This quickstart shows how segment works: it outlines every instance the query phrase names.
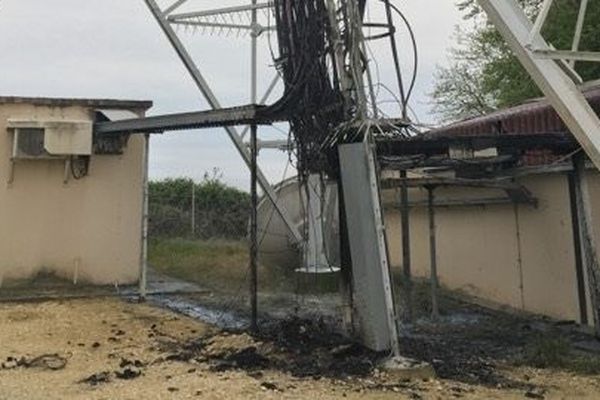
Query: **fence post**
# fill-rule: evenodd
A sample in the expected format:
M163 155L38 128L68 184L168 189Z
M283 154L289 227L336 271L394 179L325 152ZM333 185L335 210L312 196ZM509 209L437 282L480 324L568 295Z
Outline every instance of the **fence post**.
M195 211L196 213L196 204L195 187L195 183L192 179L192 183L191 212L191 235L194 240L195 238L196 218Z
M437 321L439 318L438 293L437 294L439 283L438 284L437 264L437 255L436 232L435 213L434 192L435 186L426 186L428 193L429 232L430 236L430 274L431 288L432 320Z

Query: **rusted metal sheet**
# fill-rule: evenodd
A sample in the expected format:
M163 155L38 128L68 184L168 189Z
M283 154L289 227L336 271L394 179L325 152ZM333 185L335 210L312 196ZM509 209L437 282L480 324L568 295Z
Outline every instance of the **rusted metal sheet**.
M569 131L548 101L541 99L479 117L472 118L430 131L428 134L438 136L456 136L509 135L564 133ZM584 95L596 113L600 115L600 87L596 87L585 92Z

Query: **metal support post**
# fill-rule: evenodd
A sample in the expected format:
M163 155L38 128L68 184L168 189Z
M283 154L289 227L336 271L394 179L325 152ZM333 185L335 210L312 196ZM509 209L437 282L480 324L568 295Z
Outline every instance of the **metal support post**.
M596 335L600 337L600 267L596 248L591 207L591 200L587 181L585 163L585 158L583 154L579 154L574 157L575 188L576 198L577 213L579 217L579 225L582 257L585 264L584 270L586 275L591 306L592 320L595 327Z
M354 306L352 284L353 280L352 275L352 263L347 220L347 215L344 197L343 181L340 179L338 186L339 210L340 251L340 265L341 269L340 280L340 293L343 303L342 316L344 325L348 333L354 334L354 319L353 310Z
M430 247L430 272L431 294L431 304L432 308L431 313L432 320L437 321L439 318L438 291L439 282L438 281L437 267L436 228L435 217L434 194L434 186L427 186L426 188L428 192L428 203L429 225Z
M571 215L571 222L573 238L573 242L575 269L577 284L577 290L580 315L579 323L583 325L588 325L589 321L588 304L588 298L586 286L586 275L583 250L581 238L581 218L577 200L580 195L578 192L578 185L577 181L578 177L575 170L568 172L568 182L570 203Z
M182 43L160 9L155 0L144 0L153 15L194 81L212 109L221 109L221 105L202 74L193 60L191 56ZM301 243L303 239L297 227L287 212L277 200L277 195L262 172L257 167L257 180L265 192L266 196L272 201L276 210L281 217L292 234L297 243ZM250 167L251 162L251 156L244 143L242 138L234 128L230 127L224 128L245 162Z
M251 23L252 27L250 35L251 35L251 103L256 105L257 99L257 60L258 56L257 51L258 38L259 32L257 29L258 17L256 8L257 0L252 0L251 3L253 8L251 12Z
M140 274L139 279L139 297L140 301L145 301L147 294L147 278L148 256L148 230L149 208L149 149L150 135L146 134L144 137L144 141L142 183L142 209L141 232Z
M278 72L272 80L269 86L265 92L263 96L258 103L260 105L264 105L265 103L269 98L276 87L280 79L280 74L279 76ZM240 135L240 136L243 140L251 128L251 126L246 126Z
M191 212L191 235L194 240L196 236L196 195L195 191L196 187L195 183L192 179L192 181Z
M257 126L252 124L251 131L251 207L250 245L250 259L251 281L250 287L251 309L251 330L258 331L258 301L257 297L258 285L257 266L258 268L258 231L257 227L258 211L257 175Z
M407 173L403 170L401 173L401 177L403 181L401 188L400 203L401 201L401 231L403 274L404 315L403 316L405 322L412 322L413 317L412 300L412 283L411 262L410 217L410 212L408 186L406 181L407 177Z

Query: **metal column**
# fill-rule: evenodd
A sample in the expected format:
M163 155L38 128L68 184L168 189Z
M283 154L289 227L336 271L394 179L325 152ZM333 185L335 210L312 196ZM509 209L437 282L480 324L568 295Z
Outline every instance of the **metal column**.
M258 210L257 175L257 154L258 150L257 145L257 126L252 124L251 129L251 204L250 243L250 265L251 279L250 288L251 310L251 330L258 331L258 276L257 272L258 266L258 232L257 228Z
M407 177L407 173L404 169L401 173L401 177L403 180L401 187L401 200L401 233L402 255L403 281L404 314L403 316L405 322L412 322L413 317L412 300L412 286L411 255L410 222L410 210Z
M141 301L145 301L147 294L147 278L148 256L148 232L149 210L149 150L150 134L145 134L144 139L143 164L142 183L143 187L142 192L142 202L141 241L140 264L139 291L139 297Z
M431 298L431 314L432 320L436 321L439 319L438 290L439 282L438 284L437 261L437 247L436 232L435 213L434 194L435 186L426 186L428 194L428 204L429 226L430 248L430 276Z

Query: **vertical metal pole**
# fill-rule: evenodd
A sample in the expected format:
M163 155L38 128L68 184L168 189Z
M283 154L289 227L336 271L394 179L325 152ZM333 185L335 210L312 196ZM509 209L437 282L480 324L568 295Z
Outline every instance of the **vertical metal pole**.
M196 206L195 181L192 180L192 186L191 207L191 233L192 239L195 239L196 235L195 236L196 226Z
M342 298L343 306L342 316L345 326L349 333L354 334L354 327L352 277L352 262L348 231L347 216L344 196L343 183L341 178L338 183L339 212L340 246L340 264L341 269L340 292Z
M430 259L431 277L430 275L431 284L432 320L439 320L439 311L437 290L438 290L437 260L436 249L436 229L435 218L434 195L434 186L427 186L428 196L429 227L430 239Z
M141 239L140 269L139 286L139 295L140 301L145 301L147 294L147 277L148 255L148 239L149 195L149 149L150 135L146 134L144 137L143 164L142 182L143 188L142 193L142 217L141 226L142 230Z
M585 263L592 315L595 328L596 336L600 338L600 288L598 285L600 281L600 268L595 243L594 231L593 229L589 189L585 172L585 157L582 153L575 155L573 160L575 176L575 188L577 200L577 210L579 217L579 225L583 258Z
M571 215L571 220L573 236L574 255L575 267L580 314L580 324L584 325L588 325L588 312L587 295L584 262L584 255L582 251L582 246L580 226L581 226L578 204L578 191L577 174L573 171L568 173L568 182L570 203Z
M258 278L257 274L258 260L258 242L257 219L258 200L257 185L257 126L252 124L251 131L251 215L250 238L250 258L251 280L250 288L251 308L251 330L257 331L258 327L257 319L258 309L257 290L258 292Z
M252 27L251 32L251 103L256 105L257 99L257 41L258 37L257 24L257 12L256 8L253 8L251 12ZM257 4L257 0L252 0L251 3L254 7Z
M403 273L404 305L404 318L405 322L412 322L413 315L412 304L412 284L411 261L411 250L409 208L408 182L406 181L407 177L407 173L404 169L400 174L403 181L401 188L401 229L402 251Z
M251 218L251 244L250 255L251 277L251 306L252 310L251 321L251 331L258 331L257 315L258 313L258 301L257 297L258 285L257 267L258 249L257 218L258 201L257 186L257 125L251 125L251 199L252 203ZM254 105L257 100L257 34L256 30L257 20L257 10L253 9L251 13L252 24L251 39L251 101ZM252 0L251 4L256 5L258 0Z

